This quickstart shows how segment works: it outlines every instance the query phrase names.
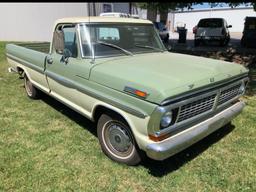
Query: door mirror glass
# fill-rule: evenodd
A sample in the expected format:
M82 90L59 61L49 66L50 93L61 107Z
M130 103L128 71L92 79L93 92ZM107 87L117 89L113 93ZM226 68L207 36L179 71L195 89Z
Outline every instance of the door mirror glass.
M232 25L228 25L228 28L232 28Z
M64 41L64 34L62 30L57 30L54 32L53 39L53 46L55 50L58 54L63 54L64 46L65 48Z

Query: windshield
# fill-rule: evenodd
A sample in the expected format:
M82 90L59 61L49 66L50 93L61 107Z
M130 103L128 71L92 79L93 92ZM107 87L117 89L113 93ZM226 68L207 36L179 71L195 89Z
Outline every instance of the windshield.
M124 55L131 55L143 53L157 52L161 52L166 50L159 36L152 25L148 24L132 24L128 23L116 24L109 24L104 23L100 24L89 24L91 25L84 24L80 24L78 29L80 38L80 44L82 51L82 57L89 57L93 56L98 57L106 57Z
M202 27L213 28L218 28L222 27L223 20L221 19L204 19L200 20L200 21L198 25L198 27Z

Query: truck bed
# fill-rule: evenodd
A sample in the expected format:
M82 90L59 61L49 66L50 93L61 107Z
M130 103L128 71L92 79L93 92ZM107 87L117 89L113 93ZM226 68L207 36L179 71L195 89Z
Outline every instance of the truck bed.
M30 49L41 52L45 53L49 53L50 46L50 42L35 42L33 43L15 43L15 45L20 46L25 48Z
M22 43L18 42L20 43L11 43L6 45L6 55L9 62L14 70L14 71L18 71L17 70L18 65L24 66L34 70L42 74L44 73L45 65L45 60L48 54L49 54L50 44L49 42L39 42L31 43L33 42L26 43Z

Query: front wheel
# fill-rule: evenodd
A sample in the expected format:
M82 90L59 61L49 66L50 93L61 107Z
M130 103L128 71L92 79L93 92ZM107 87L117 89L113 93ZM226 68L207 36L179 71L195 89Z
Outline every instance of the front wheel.
M134 165L138 164L141 160L141 158L139 154L139 149L137 148L135 140L129 127L121 118L102 114L98 121L97 128L97 133L100 144L103 152L111 159L115 161L120 163L124 163L128 165Z

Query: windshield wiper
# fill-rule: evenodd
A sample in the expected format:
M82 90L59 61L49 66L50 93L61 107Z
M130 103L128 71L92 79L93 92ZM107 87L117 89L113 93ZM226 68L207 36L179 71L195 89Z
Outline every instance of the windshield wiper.
M133 56L133 53L116 45L102 41L96 41L96 43L102 44L108 46L118 49L129 55Z
M137 47L145 48L152 49L159 51L164 52L164 50L159 48L153 47L154 46L143 45L135 44L136 48Z

